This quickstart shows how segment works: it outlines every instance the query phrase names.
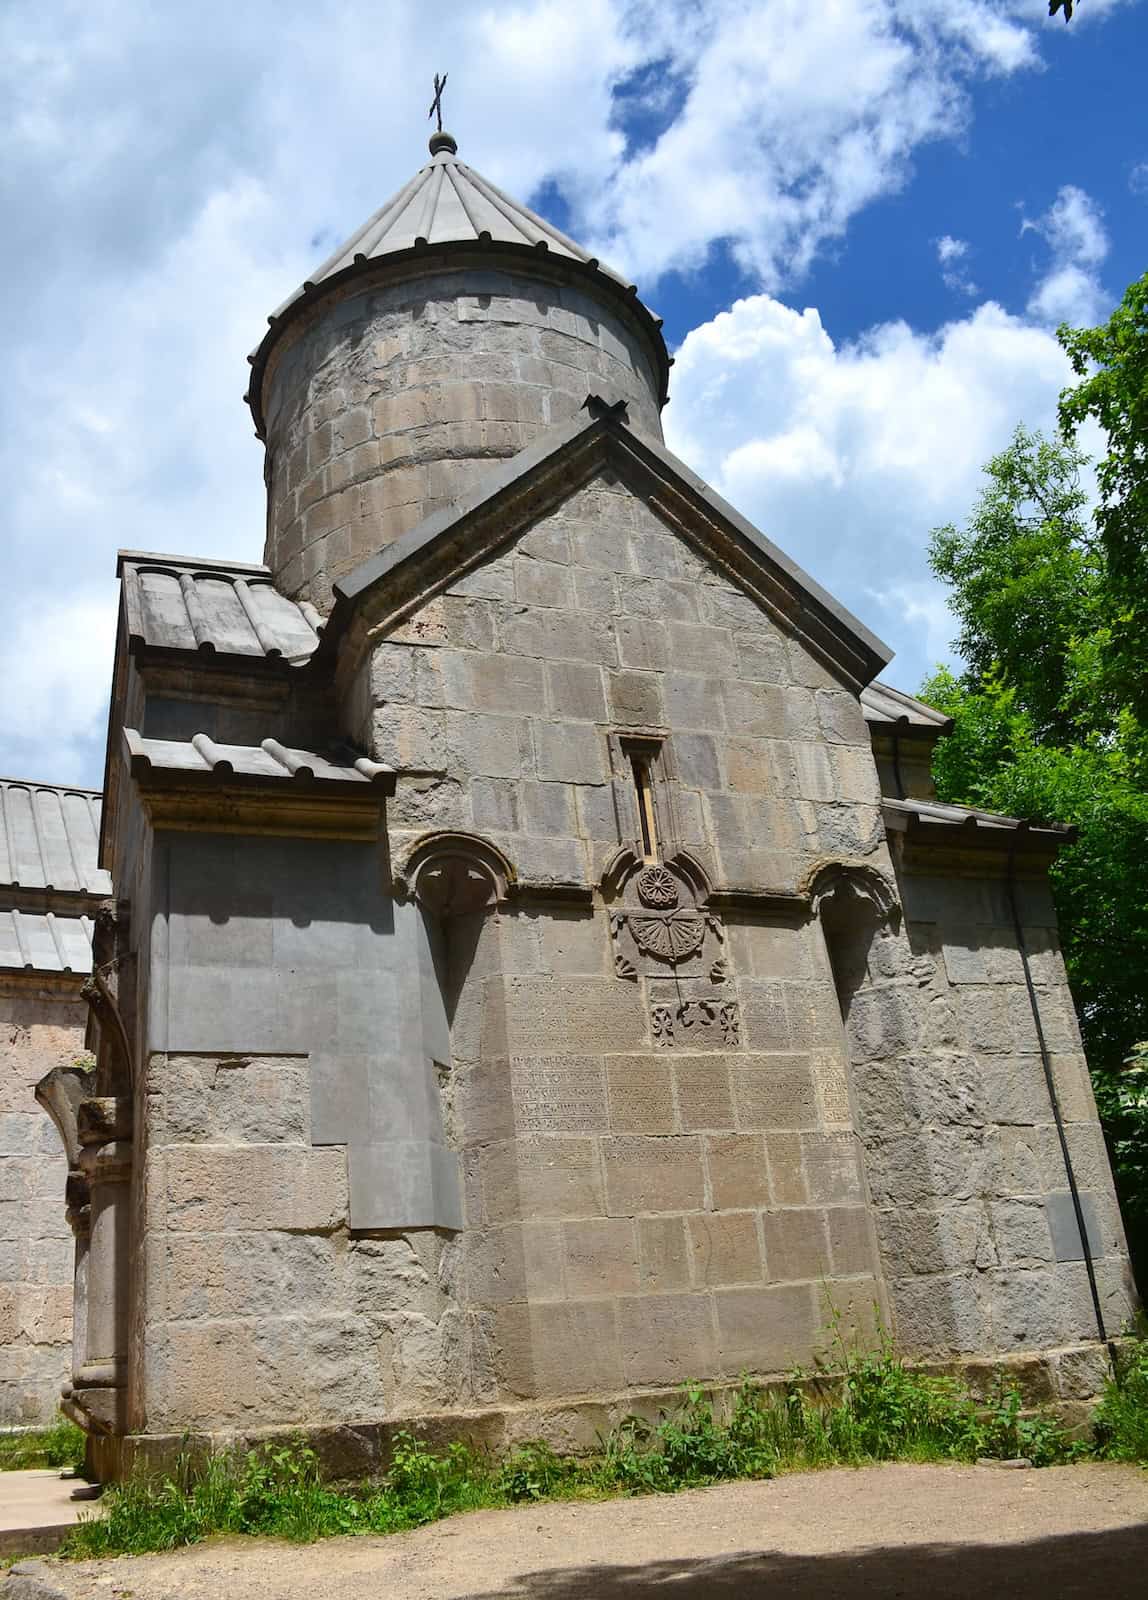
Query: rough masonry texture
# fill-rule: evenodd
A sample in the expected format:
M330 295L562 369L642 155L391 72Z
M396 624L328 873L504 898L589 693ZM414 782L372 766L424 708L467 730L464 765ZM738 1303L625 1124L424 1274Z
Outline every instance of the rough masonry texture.
M71 1371L74 1234L62 1202L68 1163L49 1119L34 1097L35 1085L51 1070L85 1060L86 1010L79 991L91 964L92 918L111 886L96 864L100 796L85 791L0 779L0 1428L53 1422L64 1383Z
M662 446L658 418L669 363L656 321L626 285L458 161L446 135L433 161L277 313L254 359L250 405L268 449L266 568L126 552L101 851L115 898L95 930L91 1079L56 1073L40 1087L68 1151L70 1212L89 1219L77 1277L77 1345L67 1409L90 1430L92 1466L109 1476L181 1439L308 1428L335 1469L376 1465L394 1426L585 1445L610 1418L657 1403L687 1377L718 1384L814 1364L836 1336L865 1343L884 1325L908 1356L977 1369L1008 1362L1030 1391L1076 1402L1096 1390L1105 1355L1087 1273L1092 1267L1106 1333L1119 1334L1136 1299L1057 938L1046 871L1066 833L936 803L928 763L946 719L878 680L886 648Z

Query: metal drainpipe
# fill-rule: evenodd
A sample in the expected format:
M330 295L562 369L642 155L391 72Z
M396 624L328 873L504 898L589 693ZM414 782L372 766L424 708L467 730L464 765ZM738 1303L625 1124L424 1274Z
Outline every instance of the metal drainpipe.
M1062 1114L1039 1010L1036 992L1031 973L1028 951L1016 897L1015 870L1016 850L1020 835L1028 832L1029 822L1021 821L1013 833L1008 860L1007 886L1017 945L1019 950L1048 1093L1071 1195L1100 1341L1106 1344L1115 1374L1119 1373L1115 1347L1107 1333L1102 1310L1091 1249L1078 1186L1066 1136Z

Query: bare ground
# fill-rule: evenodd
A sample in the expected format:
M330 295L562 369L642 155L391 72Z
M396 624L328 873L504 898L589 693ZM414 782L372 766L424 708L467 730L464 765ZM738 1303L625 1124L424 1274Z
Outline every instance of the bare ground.
M1112 1465L1086 1465L1031 1471L980 1467L891 1465L794 1475L763 1483L739 1483L663 1497L584 1504L556 1504L476 1513L389 1538L351 1538L298 1547L260 1540L223 1540L165 1555L83 1563L46 1563L43 1575L72 1600L386 1600L650 1600L667 1592L679 1600L745 1600L759 1596L804 1600L897 1596L944 1600L1006 1596L1011 1600L1148 1597L1148 1472Z

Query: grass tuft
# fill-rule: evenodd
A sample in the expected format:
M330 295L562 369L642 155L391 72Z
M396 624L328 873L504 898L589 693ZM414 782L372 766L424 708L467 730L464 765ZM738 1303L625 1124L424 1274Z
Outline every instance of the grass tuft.
M906 1366L886 1343L874 1352L856 1356L839 1347L841 1369L815 1393L800 1373L779 1390L747 1382L719 1408L699 1384L685 1385L679 1406L655 1423L630 1415L587 1457L558 1456L544 1441L526 1442L498 1461L458 1441L438 1451L408 1432L395 1438L389 1473L381 1483L339 1490L322 1483L317 1456L303 1441L195 1460L183 1457L172 1477L138 1477L106 1492L99 1516L83 1520L70 1536L62 1554L83 1557L172 1549L217 1534L252 1534L306 1541L337 1534L387 1533L422 1525L460 1511L556 1499L661 1493L738 1478L767 1478L784 1471L895 1460L936 1461L1025 1456L1038 1467L1082 1457L1094 1448L1071 1440L1051 1413L1024 1411L1020 1393L1003 1381L987 1402L973 1398L954 1378L928 1375ZM1148 1459L1148 1342L1128 1362L1135 1379L1107 1392L1101 1410L1105 1451L1119 1459Z
M1148 1336L1128 1343L1118 1355L1118 1369L1115 1378L1106 1379L1104 1391L1095 1416L1095 1431L1098 1449L1107 1459L1148 1464Z
M82 1430L70 1422L61 1421L47 1428L0 1434L0 1471L78 1467L84 1459L85 1436Z

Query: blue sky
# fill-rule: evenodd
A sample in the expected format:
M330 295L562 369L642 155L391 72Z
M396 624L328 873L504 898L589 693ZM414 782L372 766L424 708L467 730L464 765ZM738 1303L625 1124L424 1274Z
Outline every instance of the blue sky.
M4 107L6 249L0 327L7 382L0 396L0 462L8 488L0 520L6 583L0 591L0 771L47 779L100 783L119 546L258 560L262 539L261 452L239 399L266 313L424 161L430 77L448 69L447 118L464 158L634 276L678 354L665 426L672 447L898 650L887 677L911 691L954 632L924 555L930 527L968 513L984 459L1004 446L1016 421L1049 428L1066 371L1054 325L1100 319L1148 262L1148 122L1141 111L1148 47L1146 0L1080 0L1073 23L1047 19L1045 0L588 0L444 0L437 6L364 0L137 5L139 0L10 0L0 17L0 106Z

